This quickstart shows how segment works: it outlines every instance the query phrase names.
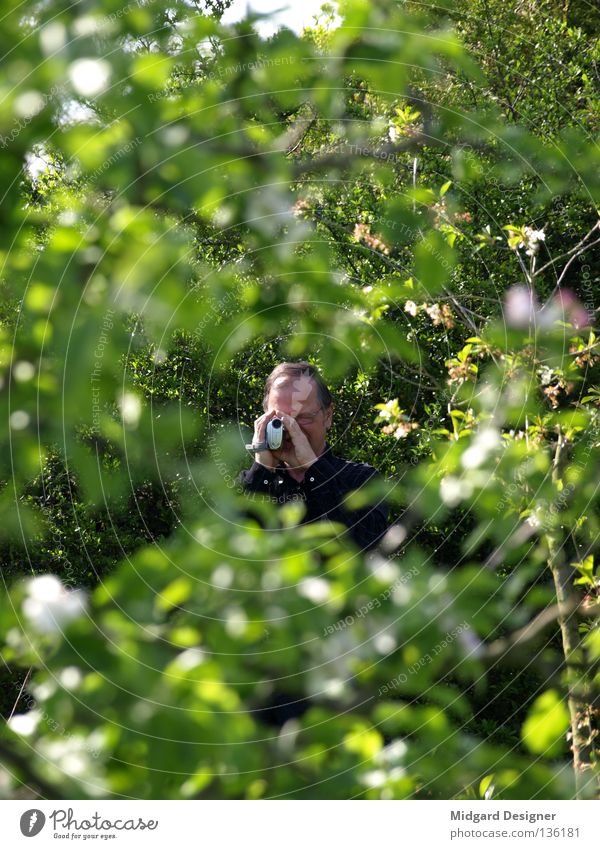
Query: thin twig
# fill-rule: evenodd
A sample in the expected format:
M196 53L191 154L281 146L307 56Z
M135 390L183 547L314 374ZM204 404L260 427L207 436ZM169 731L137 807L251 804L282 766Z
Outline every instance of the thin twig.
M33 667L30 667L27 671L25 678L22 684L18 694L7 721L8 722L13 716L24 689L27 684L29 678L32 671Z
M600 219L594 225L588 233L583 238L580 242L568 251L561 255L552 259L535 272L535 276L537 277L547 269L563 259L569 257L586 243L589 238L600 225ZM594 242L595 245L598 242ZM590 245L586 247L592 247Z
M556 283L553 291L559 288L561 283L565 276L568 269L572 263L576 259L589 249L598 244L600 244L600 238L583 247L575 254L570 258L564 267Z
M570 355L578 357L584 354L593 350L600 346L600 341L580 350L566 352Z

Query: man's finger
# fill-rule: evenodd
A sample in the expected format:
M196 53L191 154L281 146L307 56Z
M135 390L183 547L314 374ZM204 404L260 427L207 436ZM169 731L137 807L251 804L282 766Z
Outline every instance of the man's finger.
M278 418L281 418L284 424L284 426L288 426L288 429L291 429L291 423L296 421L290 416L280 411L275 411Z
M257 436L260 442L264 437L266 428L266 425L270 419L275 414L275 410L271 410L258 417L255 421L255 432Z
M298 438L306 438L300 427L295 419L291 416L285 414L281 414L284 425L289 432L294 442Z
M266 414L257 419L255 423L255 429L259 437L263 437L266 424Z

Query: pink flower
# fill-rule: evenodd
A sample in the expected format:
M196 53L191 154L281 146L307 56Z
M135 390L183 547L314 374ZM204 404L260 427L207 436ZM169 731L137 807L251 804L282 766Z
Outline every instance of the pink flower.
M527 328L532 324L536 324L536 320L539 312L539 306L536 295L532 289L522 285L517 285L510 288L506 294L504 314L508 325L515 328Z
M556 321L568 321L577 329L590 326L592 321L590 316L576 296L571 290L562 290L557 293L552 300L541 306L533 289L523 285L517 285L510 288L506 294L504 314L507 323L510 327L527 329L532 325L541 329L547 329L553 326Z
M561 291L555 296L554 301L556 308L561 310L562 314L561 318L565 321L565 314L576 329L592 326L592 319L589 314L571 290L567 289Z

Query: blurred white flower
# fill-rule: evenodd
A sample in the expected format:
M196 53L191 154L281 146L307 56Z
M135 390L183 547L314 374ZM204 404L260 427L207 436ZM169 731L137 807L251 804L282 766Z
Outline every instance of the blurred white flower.
M413 593L408 583L396 583L392 592L392 600L395 605L401 607L410 603Z
M38 113L44 106L46 101L40 92L32 90L25 92L16 98L13 109L19 117L30 118Z
M406 754L408 750L407 744L401 739L396 739L391 743L383 747L374 757L374 762L379 765L386 765L397 764Z
M233 638L241 637L246 633L248 622L245 611L239 607L230 607L225 610L225 630L228 635Z
M390 633L379 633L374 639L374 646L377 652L382 655L388 655L396 649L397 645L396 639Z
M213 585L222 589L230 587L234 578L234 572L230 565L222 563L216 567L211 576L211 581Z
M465 497L464 492L464 487L460 479L454 476L448 475L441 480L440 485L440 496L442 500L447 506L452 507L456 506Z
M373 789L376 788L381 787L386 783L388 776L387 772L382 769L377 769L362 774L360 781L368 787Z
M27 427L30 422L30 418L29 414L25 411L21 410L17 410L11 414L10 419L9 419L11 428L15 430L21 430Z
M67 30L63 23L56 21L52 21L44 26L39 30L40 45L43 53L48 56L61 50L67 44Z
M71 25L71 29L74 35L81 38L93 35L98 34L102 31L103 27L110 26L110 22L108 19L96 18L90 15L82 15L82 16L74 20Z
M370 572L377 581L390 586L400 575L400 570L397 564L390 560L384 557L379 552L371 552L366 558L366 563Z
M47 634L61 632L63 627L83 614L86 607L86 596L82 590L68 590L55 575L44 575L29 580L27 587L28 594L23 603L23 613L33 627L40 633Z
M52 762L64 773L75 776L85 776L89 779L92 766L92 752L89 747L87 739L80 735L64 735L56 740L50 737L44 738L37 743L40 752L45 758Z
M298 586L298 594L310 600L315 604L323 603L329 599L331 593L329 584L325 579L318 577L310 577L302 580Z
M82 58L73 62L69 67L68 75L75 91L82 96L89 97L96 95L103 91L108 85L110 79L111 67L109 63L103 60L88 58Z
M34 709L27 713L14 715L8 720L7 724L14 733L24 736L30 736L34 732L41 717L40 710Z
M119 400L119 405L123 422L127 425L133 427L137 426L142 410L141 400L136 394L129 392L123 392Z
M397 522L391 526L386 533L382 541L382 549L385 551L392 551L396 548L403 542L407 535L407 531L405 527Z
M56 678L49 679L39 683L31 682L28 686L34 699L40 702L45 702L55 694L57 690L57 682Z
M501 443L501 438L499 433L495 428L485 427L479 430L475 436L471 444L463 454L461 458L461 463L464 469L474 469L486 462L489 456Z
M288 194L281 188L277 186L268 186L252 193L247 207L247 223L256 230L267 236L274 236L281 229L282 225L289 223L293 216L291 200Z
M65 667L59 674L58 678L63 689L73 690L77 689L83 681L83 676L80 669L74 666Z
M338 678L331 678L325 682L323 690L325 696L334 699L340 699L346 690L345 682Z
M476 444L473 444L465 451L461 458L461 463L464 468L468 469L477 468L485 462L487 458L487 454L482 447Z
M206 661L206 654L201 648L193 647L182 651L176 658L176 664L178 668L184 671L188 671L202 664Z

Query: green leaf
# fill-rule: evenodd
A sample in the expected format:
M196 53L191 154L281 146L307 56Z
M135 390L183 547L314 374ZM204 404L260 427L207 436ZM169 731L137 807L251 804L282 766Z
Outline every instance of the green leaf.
M428 232L424 238L417 243L414 253L414 268L412 276L421 290L428 297L439 292L449 279L457 256L440 232L434 230Z
M551 689L544 693L535 700L522 727L522 740L530 752L550 758L555 757L566 752L567 746L565 736L569 726L569 713L564 699L557 690Z
M486 775L481 781L479 785L479 798L484 799L488 799L492 797L495 788L493 783L494 779L494 774Z
M578 578L574 581L574 584L579 585L588 585L592 587L596 585L596 580L594 574L594 555L590 554L581 562L577 562L570 564L573 566L581 573L582 577Z

